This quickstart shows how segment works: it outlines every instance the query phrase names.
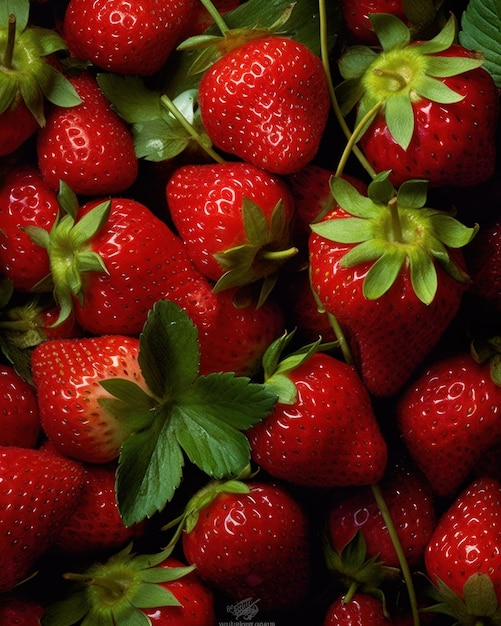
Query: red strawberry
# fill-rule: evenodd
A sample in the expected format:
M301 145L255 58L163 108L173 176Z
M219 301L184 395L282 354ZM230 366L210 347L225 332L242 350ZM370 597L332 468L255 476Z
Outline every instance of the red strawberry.
M166 188L167 200L170 214L180 236L185 243L190 257L201 272L214 281L218 290L250 284L263 281L261 301L266 298L276 280L278 272L285 261L298 251L291 244L291 224L294 213L294 206L289 190L282 180L251 164L240 162L230 163L184 166L179 168L169 180Z
M36 148L39 169L45 179L54 189L58 189L61 180L71 187L75 193L88 196L118 194L129 188L136 179L138 172L138 161L136 156L132 137L126 124L112 109L109 102L101 91L94 76L88 71L69 79L83 102L72 108L54 106L48 111L45 126L38 131Z
M37 399L34 388L18 374L14 368L8 365L0 364L0 446L14 446L26 448L36 448L41 428Z
M487 451L501 441L501 433L499 416L501 404L501 387L492 379L489 362L476 362L469 353L458 353L435 361L425 368L404 391L397 404L396 410L400 429L405 443L416 463L427 477L435 492L441 496L452 497L463 484Z
M0 575L0 591L7 591L30 575L38 560L54 542L59 532L69 518L78 502L83 483L83 468L79 463L69 459L57 458L50 453L35 449L27 449L9 446L0 448L0 546L2 557L2 569Z
M330 101L325 74L321 61L307 46L291 39L277 35L267 35L247 42L228 51L203 74L199 86L199 101L200 111L205 130L216 147L273 173L288 174L301 169L316 156L327 121L330 105Z
M64 321L73 309L77 322L87 331L94 334L138 334L142 329L151 306L161 298L168 297L182 304L183 298L192 298L196 291L210 289L209 284L194 267L180 239L144 205L132 199L116 197L108 201L93 198L78 208L75 197L68 199L70 213L61 218L49 234L31 228L30 233L39 244L50 248L51 276L55 297L61 309L60 321Z
M199 575L234 602L250 598L258 601L260 610L281 609L298 604L307 593L309 582L309 554L307 518L297 502L284 489L274 485L251 481L246 484L231 480L228 484L212 483L195 495L188 505L182 541L183 551L188 562L194 564Z
M85 61L90 61L100 68L122 75L135 75L148 76L160 70L172 52L184 30L192 19L195 4L195 0L137 0L132 4L127 0L118 0L111 3L106 0L70 0L66 10L63 26L64 38L72 54Z
M44 614L44 626L58 626L63 623L69 625L81 623L81 618L90 625L104 622L116 624L135 623L154 624L158 626L215 626L214 596L212 592L200 579L192 567L171 556L170 550L152 554L133 553L130 545L103 563L94 563L82 573L67 572L64 577L77 583L73 591L47 608Z
M376 172L391 170L390 179L397 187L410 178L422 178L428 180L431 186L471 186L488 179L494 172L496 157L495 133L498 119L498 89L491 74L481 67L482 59L479 55L455 43L456 29L452 16L436 40L411 41L411 37L401 37L403 25L399 19L376 15L371 19L383 46L382 52L375 54L372 50L365 54L356 46L348 50L340 61L339 68L345 81L339 86L342 102L346 98L348 108L358 101L356 127L370 110L374 110L373 120L365 129L359 141L360 147Z
M116 464L93 464L85 463L84 468L84 484L78 505L70 518L60 532L55 542L55 547L67 555L78 556L84 556L88 559L93 556L101 556L122 548L131 541L143 535L145 531L145 522L126 527L119 513L116 500L115 483Z
M501 522L499 513L501 509L501 484L494 479L484 477L471 482L456 498L442 516L429 542L425 555L426 572L436 587L436 591L433 595L439 602L432 608L437 612L455 617L458 623L497 623L501 615L501 553L500 548Z
M44 608L42 604L37 600L19 595L4 595L0 600L0 622L6 626L40 626Z
M62 39L53 29L40 27L30 23L28 3L5 4L1 13L0 36L0 72L2 83L2 100L0 104L0 156L9 155L23 145L45 122L45 106L48 101L63 107L76 105L80 100L71 85L57 70L53 61L53 54L65 50L66 46Z
M371 595L363 593L356 593L349 599L344 596L337 597L329 607L326 614L323 622L323 626L369 626L386 626L393 623L390 619L385 616L382 601Z
M11 280L15 291L29 291L49 272L49 259L46 251L33 243L24 228L31 225L50 230L58 215L59 207L56 193L43 178L35 166L27 164L3 168L0 190L0 274Z
M341 0L341 5L347 40L351 43L374 45L379 43L370 20L371 14L380 13L392 14L406 22L406 15L404 7L404 0Z
M310 242L310 271L312 286L322 306L336 321L351 351L351 357L359 369L364 382L371 393L378 396L391 396L402 388L413 372L437 343L459 310L462 295L468 280L460 247L468 243L475 233L476 228L468 228L446 213L426 207L426 183L422 181L409 181L396 192L383 174L370 184L368 196L362 195L348 182L339 177L332 179L332 190L338 204L321 222L313 224Z
M273 477L297 484L312 487L327 487L370 484L381 479L386 466L387 448L374 414L369 395L352 366L327 354L317 352L313 354L308 350L299 358L296 353L279 361L284 339L277 341L265 355L265 383L277 389L279 400L268 417L254 426L248 434L253 460ZM267 367L271 360L272 368Z
M116 335L89 338L46 341L35 348L32 354L32 371L37 394L42 427L46 435L62 453L85 462L104 463L117 459L122 444L132 430L125 420L119 420L112 414L107 413L100 403L101 399L111 397L100 384L102 380L113 377L120 377L136 383L147 390L137 361L139 343L137 338Z
M415 567L421 564L425 548L435 528L437 520L433 495L430 486L415 469L408 469L398 466L390 469L380 483L381 492L390 514L406 559L410 567ZM328 509L328 534L329 542L333 550L340 554L359 531L363 535L367 558L376 557L387 567L401 567L391 538L375 497L368 486L333 494Z

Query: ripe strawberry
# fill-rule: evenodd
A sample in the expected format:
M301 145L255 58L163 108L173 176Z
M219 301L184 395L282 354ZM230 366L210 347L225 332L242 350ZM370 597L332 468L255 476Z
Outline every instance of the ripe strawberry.
M390 619L385 616L383 605L381 600L369 594L363 593L357 593L348 599L344 596L337 597L329 607L326 614L323 622L323 626L369 626L387 626L393 623Z
M122 75L132 75L149 76L161 69L176 46L184 30L192 19L196 0L137 0L132 4L127 0L121 0L111 3L106 0L70 0L65 13L63 25L64 38L72 54L80 59L91 62L100 68Z
M414 568L421 564L425 549L435 528L437 520L434 498L429 484L414 468L410 469L400 466L394 466L388 471L380 483L381 492L390 514L409 567ZM400 567L400 563L387 527L376 500L369 487L360 487L356 489L346 490L333 495L328 507L328 539L333 550L340 554L359 531L363 535L367 558L377 557L385 566Z
M273 344L263 360L265 367L265 383L277 389L279 399L269 416L254 426L248 433L253 461L273 477L304 486L315 487L327 487L371 484L382 478L387 462L387 448L374 414L369 395L353 367L327 354L306 349L302 355L294 354L281 360L280 354L287 339L282 338Z
M46 280L54 286L54 296L61 309L60 321L66 319L73 309L77 322L88 332L94 334L138 334L142 329L151 306L161 298L168 297L180 302L196 293L197 289L208 289L207 281L193 266L181 241L168 226L153 214L147 207L132 199L115 197L108 201L91 199L79 207L76 199L66 187L65 192L71 195L65 205L70 212L59 220L49 234L36 229L29 229L30 234L37 242L50 250L51 276Z
M131 432L131 426L127 421L117 419L115 415L106 412L99 402L111 395L99 384L102 380L113 377L124 378L146 388L137 360L139 347L138 339L126 336L112 335L77 339L47 341L37 346L32 353L32 366L33 378L37 394L42 427L46 435L62 453L85 462L100 463L110 462L118 457L122 443Z
M468 280L460 247L469 242L476 232L476 228L468 228L446 213L426 207L426 183L422 181L409 181L396 193L384 172L369 185L368 196L362 195L348 182L339 177L332 179L331 185L337 204L319 223L312 224L312 234L309 240L311 284L324 310L333 317L345 337L355 363L368 390L376 396L391 396L402 388L415 370L436 344L459 310L463 293Z
M155 554L133 553L130 545L103 563L94 563L82 573L67 572L64 577L75 582L74 591L48 607L44 614L44 626L59 626L63 623L68 626L79 623L96 624L106 623L113 624L154 624L158 626L215 626L214 596L212 592L200 579L192 567L171 556L171 549Z
M289 190L281 179L251 164L240 162L181 166L169 180L166 189L167 200L171 218L191 257L197 268L209 278L216 281L216 290L220 290L262 282L260 304L264 301L275 283L281 266L298 251L291 243L291 224L294 213L294 205Z
M0 156L10 155L24 144L45 122L45 106L48 101L63 107L78 105L79 99L72 86L57 69L53 61L54 54L66 49L66 45L60 36L50 28L45 28L29 23L29 4L4 2L0 6L0 73L2 85L2 99L0 105Z
M356 128L361 124L365 129L358 143L375 171L391 170L390 179L397 187L410 178L428 179L430 186L471 186L488 179L494 172L496 157L495 133L498 117L498 89L491 74L481 67L482 59L479 55L455 43L456 31L454 17L450 18L443 30L434 40L411 41L411 36L402 37L403 23L398 19L375 15L371 20L383 47L379 53L369 49L365 55L357 45L348 50L340 61L339 68L344 80L338 87L341 101L346 102L345 113L357 102ZM374 113L371 124L365 124L361 121L372 109Z
M33 387L17 373L15 369L9 365L0 364L0 446L15 446L25 448L36 448L41 428L37 398Z
M38 560L51 545L77 505L83 483L83 468L79 463L69 459L57 458L52 454L36 449L28 449L8 446L0 448L0 545L2 556L2 569L0 575L0 592L7 591L30 575Z
M194 564L199 575L231 600L236 601L252 598L259 601L259 606L262 611L280 609L296 605L305 597L309 586L310 572L307 518L298 503L281 487L252 480L244 484L237 481L230 481L226 484L211 483L194 495L187 507L182 538L182 549L188 562Z
M85 556L87 559L111 553L124 547L130 542L142 536L145 531L145 522L126 527L119 513L116 500L115 483L116 478L115 474L116 468L115 463L94 465L87 462L84 466L84 483L78 505L69 519L60 532L54 544L57 549L67 555L78 556Z
M115 194L123 192L131 186L136 179L138 172L138 163L131 134L126 124L112 109L109 102L101 91L95 78L90 72L84 72L69 79L81 99L81 103L71 108L54 106L48 111L45 126L38 131L36 149L39 169L43 177L54 189L58 189L62 179L76 194L88 196Z
M439 613L455 617L458 623L496 623L501 617L501 553L499 549L499 539L501 535L501 524L499 512L501 507L501 483L487 476L473 481L456 497L448 509L442 516L431 538L425 553L426 573L436 587L436 591L433 595L439 603L430 608Z
M31 225L46 229L50 228L56 220L59 210L59 206L56 193L46 182L36 167L30 164L22 164L3 168L0 190L0 274L11 280L15 291L29 292L49 271L49 259L46 251L33 243L24 228Z
M39 601L29 597L25 597L20 594L12 594L10 595L4 594L0 601L0 622L6 626L40 626L44 608Z
M318 151L322 135L325 129L330 108L330 101L325 74L320 59L306 46L289 38L276 35L264 35L240 45L222 38L225 52L203 75L199 84L199 104L203 125L212 142L217 148L273 173L288 174L298 170L313 160Z
M459 353L441 358L428 365L403 392L396 406L396 412L403 439L415 462L427 478L436 494L446 497L454 496L486 452L500 441L499 410L501 399L501 388L492 377L489 362L476 362L469 353Z

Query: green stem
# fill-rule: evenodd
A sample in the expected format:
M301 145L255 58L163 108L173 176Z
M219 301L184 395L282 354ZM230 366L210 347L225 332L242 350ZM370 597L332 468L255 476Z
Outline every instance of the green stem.
M378 484L372 484L371 489L386 526L399 561L403 577L406 585L410 603L414 626L420 626L420 618L417 603L416 595L411 572L392 518L380 488Z
M403 236L400 219L398 213L398 209L397 198L395 197L388 202L388 207L390 211L391 215L391 220L393 237L395 242L403 243Z
M12 69L12 63L15 43L16 27L16 18L14 14L10 14L8 20L8 32L6 49L4 54L3 63L4 67L8 69Z
M212 159L218 163L224 163L225 161L207 142L186 119L168 96L164 94L160 99L161 103L172 113L176 119L197 143Z
M200 1L208 12L216 25L223 34L229 29L222 17L214 5L210 0L200 0Z
M291 247L284 250L271 251L273 250L261 250L259 254L259 258L269 261L280 261L285 260L294 256L298 253L298 247Z
M352 599L354 595L357 591L359 586L359 584L357 581L353 581L350 585L350 586L345 595L343 600L343 604L348 604Z
M352 135L351 131L346 122L341 110L335 93L335 89L332 80L332 75L328 56L327 33L327 21L325 4L325 0L319 0L320 35L321 57L328 85L332 107L336 118L348 142ZM352 149L354 154L362 166L373 179L378 174L372 167L360 149L353 142Z
M384 103L380 101L369 110L359 122L350 137L346 145L338 165L335 175L339 177L343 171L349 156L353 150L357 141L365 126L371 119L378 112Z
M408 84L405 78L399 73L395 71L389 70L384 70L380 68L374 68L372 71L373 74L379 77L386 78L395 83L397 87L396 89L388 85L387 86L388 89L396 93L405 89Z

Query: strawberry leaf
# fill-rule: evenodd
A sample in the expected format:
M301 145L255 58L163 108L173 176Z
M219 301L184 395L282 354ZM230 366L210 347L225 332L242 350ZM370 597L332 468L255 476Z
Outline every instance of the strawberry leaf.
M219 479L238 476L250 462L249 442L243 432L268 415L277 400L275 393L265 385L254 383L247 377L239 377L228 371L199 377L200 353L197 330L183 309L173 302L161 300L152 308L140 337L139 363L145 380L151 392L151 396L142 391L135 393L132 385L116 379L106 380L101 383L116 398L104 400L103 406L117 416L139 427L124 442L119 459L117 474L117 502L124 521L128 526L162 510L174 495L182 479L185 457L207 475Z
M499 51L501 47L501 7L498 0L470 0L461 17L461 29L458 34L459 43L468 49L482 52L484 57L484 67L492 76L497 86L501 88L501 57Z
M30 8L30 4L29 0L3 0L0 4L0 30L7 27L8 20L10 15L14 15L16 18L16 29L20 32L24 30L28 24Z

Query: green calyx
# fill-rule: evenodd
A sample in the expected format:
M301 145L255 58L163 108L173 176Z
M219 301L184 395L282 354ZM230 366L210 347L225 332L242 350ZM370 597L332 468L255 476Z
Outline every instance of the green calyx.
M413 290L420 301L427 305L433 301L438 287L437 265L459 282L464 283L470 279L451 257L449 250L469 244L479 227L467 227L446 212L425 207L427 187L427 182L422 180L407 181L396 191L388 180L388 172L383 172L369 185L368 196L361 195L350 183L339 177L331 177L331 190L336 202L351 216L331 219L310 225L313 231L329 240L351 246L339 262L342 267L352 267L365 263L372 264L363 281L363 295L369 299L376 299L388 292L401 272L409 271Z
M445 52L456 42L456 18L451 17L440 32L430 40L416 42L411 40L411 31L400 19L388 14L373 14L371 21L381 44L380 50L364 46L349 47L340 59L339 68L343 80L336 89L341 109L344 115L357 106L356 128L372 110L373 115L362 130L361 136L379 110L384 115L388 128L394 139L403 149L407 149L414 133L414 119L413 104L423 99L443 104L453 104L462 100L463 96L445 85L442 79L464 73L481 66L483 62L482 57L440 56L440 52Z
M44 105L45 99L59 106L74 106L82 102L71 84L47 59L50 55L68 49L63 40L54 30L37 27L33 27L28 24L29 0L18 0L12 3L1 3L0 12L0 114L6 111L20 96L41 127L45 124ZM13 5L15 12L9 13Z
M83 287L83 275L90 272L108 273L102 258L91 247L91 241L105 224L109 215L111 204L109 200L99 204L77 221L78 201L76 196L62 180L58 196L61 211L50 232L38 227L29 226L24 229L34 242L48 251L51 273L34 287L34 291L45 291L52 288L55 301L61 310L56 325L66 320L73 310L75 297L82 304L84 300Z
M462 599L450 588L442 580L438 579L436 585L430 589L429 595L437 603L421 610L425 613L436 613L446 615L456 619L456 623L462 626L499 626L501 622L501 609L499 605L494 585L489 575L482 572L477 572L469 577L464 584Z
M156 554L137 554L132 552L132 544L111 557L104 563L96 563L81 573L65 573L64 578L74 582L73 592L51 605L45 611L41 622L45 626L71 626L77 623L94 624L130 626L146 626L151 623L141 609L147 609L181 605L178 599L162 584L180 579L194 570L193 566L166 567L161 565L170 555L173 550L167 549Z
M223 268L224 273L214 286L214 292L252 284L261 281L261 286L257 303L258 308L265 302L276 283L280 269L286 261L297 254L298 250L295 246L290 246L290 226L286 213L284 203L280 200L273 210L269 223L260 206L244 196L242 207L242 216L246 243L234 247L214 255L216 259Z

